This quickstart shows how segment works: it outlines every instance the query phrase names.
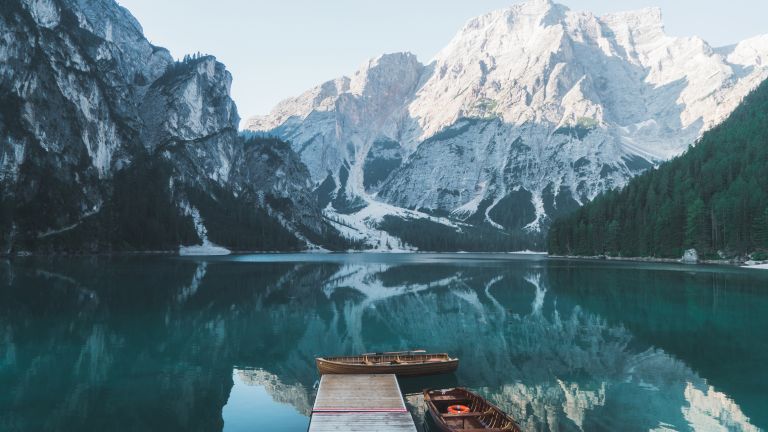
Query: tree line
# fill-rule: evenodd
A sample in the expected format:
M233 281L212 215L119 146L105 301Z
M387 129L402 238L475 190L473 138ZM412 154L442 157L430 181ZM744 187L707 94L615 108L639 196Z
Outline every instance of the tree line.
M592 256L599 255L635 257L680 257L685 249L694 248L706 257L741 256L752 253L763 256L768 248L768 82L764 82L748 96L727 120L707 133L684 154L632 180L623 190L607 192L575 212L556 221L549 232L548 247L551 254Z

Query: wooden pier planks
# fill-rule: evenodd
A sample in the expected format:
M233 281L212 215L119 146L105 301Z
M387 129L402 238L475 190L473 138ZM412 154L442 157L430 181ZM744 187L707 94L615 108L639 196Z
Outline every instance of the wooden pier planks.
M405 406L399 386L395 375L322 375L310 423L309 432L347 431L352 432L362 431L375 432L416 432L415 424Z
M412 418L409 413L359 413L343 413L331 415L332 414L317 413L313 414L309 430L311 432L417 432Z

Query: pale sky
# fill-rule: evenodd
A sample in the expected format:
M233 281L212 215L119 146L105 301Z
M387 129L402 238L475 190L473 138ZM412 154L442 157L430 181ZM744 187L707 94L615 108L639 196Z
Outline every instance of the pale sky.
M214 55L227 66L234 76L232 92L242 118L268 113L274 105L285 98L299 94L327 80L351 74L369 59L384 53L407 51L414 53L426 64L470 18L515 4L515 0L171 0L117 0L139 19L149 40L156 45L168 48L176 59L197 51ZM667 32L675 36L700 36L715 46L728 45L752 36L768 33L768 0L559 0L573 10L587 10L596 14L658 6L662 8Z

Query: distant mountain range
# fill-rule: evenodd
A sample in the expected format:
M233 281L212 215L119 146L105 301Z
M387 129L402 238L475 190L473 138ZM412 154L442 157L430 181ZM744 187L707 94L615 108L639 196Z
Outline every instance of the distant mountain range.
M545 232L554 217L567 213L607 190L623 187L631 177L686 150L702 133L722 121L751 89L768 77L768 37L757 37L729 47L714 48L698 37L678 38L665 35L659 8L600 16L571 10L546 0L533 0L471 20L429 64L423 66L412 54L393 54L374 58L352 76L330 81L278 105L269 116L249 119L246 128L287 139L309 169L315 184L324 183L333 198L325 213L340 215L352 225L377 225L383 213L404 216L391 207L377 212L374 219L364 207L386 205L505 231ZM376 245L376 236L361 230L360 237Z
M751 39L730 47L713 48L700 38L674 38L664 34L660 10L652 9L596 17L543 0L533 0L471 20L435 59L424 66L411 53L389 54L371 60L352 76L330 81L278 105L270 115L248 120L246 133L237 134L238 114L229 92L232 77L213 56L196 55L174 62L167 50L148 43L138 22L113 0L7 0L0 10L0 31L9 36L0 48L0 141L0 253L37 252L172 251L184 246L196 252L231 250L375 249L380 250L499 250L544 249L544 236L555 217L570 213L603 192L625 186L632 177L685 151L697 138L727 117L747 94L768 76L768 36Z

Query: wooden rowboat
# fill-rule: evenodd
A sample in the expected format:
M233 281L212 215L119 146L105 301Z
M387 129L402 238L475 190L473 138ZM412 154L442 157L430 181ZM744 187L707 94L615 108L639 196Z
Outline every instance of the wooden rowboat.
M512 418L480 396L462 388L443 390L424 390L424 399L437 430L441 432L454 432L458 431L471 432L521 432L520 428Z
M316 358L316 364L320 374L394 374L400 376L414 376L447 373L457 370L459 360L444 353L430 354L419 351L405 351L403 352L377 353L364 354L357 356L347 356Z

